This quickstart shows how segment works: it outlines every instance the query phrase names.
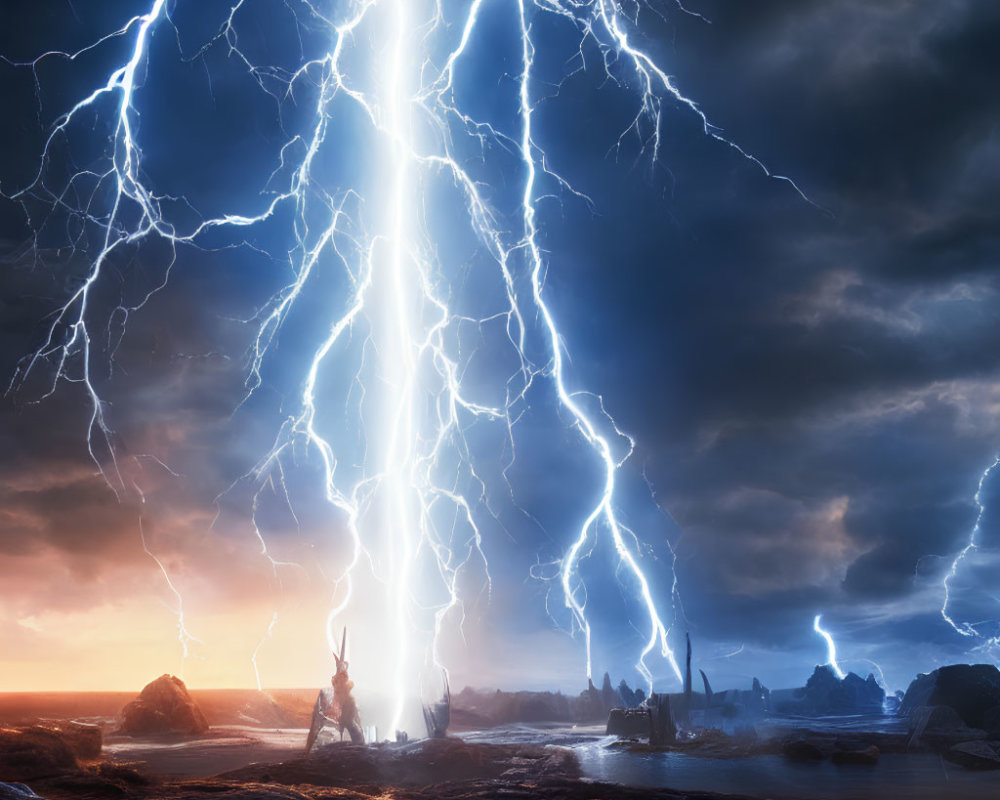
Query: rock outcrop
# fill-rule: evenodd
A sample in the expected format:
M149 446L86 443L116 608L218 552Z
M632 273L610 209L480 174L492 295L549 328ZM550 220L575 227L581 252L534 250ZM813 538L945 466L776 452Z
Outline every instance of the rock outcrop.
M626 681L622 678L617 690L624 708L635 708L640 706L646 698L644 692L641 687L633 691L628 685Z
M78 770L80 765L74 751L63 735L57 731L39 726L17 729L0 729L0 775L4 780L17 782L34 780Z
M829 667L824 665L816 667L804 688L797 690L795 702L784 704L779 710L784 712L815 716L872 713L880 713L886 695L871 673L866 680L854 673L848 673L843 679L839 679Z
M174 676L164 674L146 686L137 699L123 707L121 732L131 735L150 735L170 733L199 734L207 732L209 727L204 714L190 696L183 681Z
M957 664L939 668L930 673L918 675L907 689L898 712L912 719L918 708L930 706L943 706L953 709L968 728L985 730L992 738L1000 738L1000 671L995 666L986 664L972 665Z

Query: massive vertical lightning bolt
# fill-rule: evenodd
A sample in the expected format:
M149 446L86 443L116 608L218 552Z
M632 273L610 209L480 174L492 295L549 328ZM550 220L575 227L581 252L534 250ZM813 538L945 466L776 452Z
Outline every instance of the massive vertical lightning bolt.
M821 615L815 615L813 626L814 631L824 639L827 645L828 657L826 665L830 667L839 678L843 681L845 674L838 664L836 646L832 635L820 626L821 619Z
M58 119L46 141L35 181L10 195L26 204L40 202L74 218L80 231L100 233L95 246L81 233L71 243L90 255L88 276L58 310L42 344L18 369L17 384L49 362L53 392L60 380L82 382L90 401L90 454L115 492L126 491L110 422L94 376L95 293L119 252L155 241L168 245L162 278L131 305L123 303L102 321L119 329L164 286L182 247L199 247L222 233L239 246L241 231L279 218L292 220L291 278L253 318L246 397L260 388L278 338L314 287L338 283L324 303L324 334L307 351L301 380L269 451L235 484L251 486L253 532L275 575L282 563L273 559L255 516L262 486L278 485L291 505L284 477L303 448L319 464L324 499L337 513L350 550L337 579L327 626L328 638L366 580L384 588L371 614L384 640L380 661L388 665L393 695L391 729L403 727L405 704L417 691L410 676L428 664L442 669L437 637L447 618L464 610L460 584L477 570L487 593L491 587L482 523L498 521L490 497L511 493L481 471L467 432L474 426L494 426L503 438L501 481L515 468L516 431L534 393L546 385L601 472L601 486L585 506L559 560L556 582L573 627L584 635L586 674L591 675L594 652L581 561L603 534L617 556L611 571L625 578L648 631L635 667L652 689L655 654L678 680L681 673L669 642L671 628L641 560L640 538L618 518L616 479L634 444L605 410L602 399L574 388L557 319L546 299L543 197L581 198L568 181L553 172L540 140L536 110L539 101L536 22L544 15L578 35L580 62L587 47L596 48L609 79L637 83L635 117L622 136L635 135L650 159L659 159L668 102L697 116L706 132L770 175L758 159L721 136L642 44L643 3L612 0L330 0L287 0L282 5L299 29L320 33L325 45L310 53L300 33L301 62L294 70L260 65L241 45L240 26L255 10L246 0L233 3L195 59L218 47L282 108L296 104L299 127L280 144L267 190L255 199L233 198L234 211L191 222L190 203L157 192L144 168L137 123L144 76L154 67L149 44L154 31L175 25L168 0L154 0L145 11L93 45L74 53L48 53L21 66L34 70L48 57L72 60L112 42L130 41L129 60ZM464 109L456 85L484 32L483 8L507 14L517 35L516 114L502 123L480 120ZM440 256L441 197L452 200L446 223L470 232L479 245L469 260L482 284L493 286L486 311L462 309L464 277L453 256ZM60 145L87 132L84 116L110 114L113 126L103 160L63 180L52 164ZM475 386L465 376L482 342L502 343L499 378ZM357 127L365 130L365 169L353 173L335 160ZM513 203L489 185L512 154L518 191ZM333 407L329 375L347 386Z

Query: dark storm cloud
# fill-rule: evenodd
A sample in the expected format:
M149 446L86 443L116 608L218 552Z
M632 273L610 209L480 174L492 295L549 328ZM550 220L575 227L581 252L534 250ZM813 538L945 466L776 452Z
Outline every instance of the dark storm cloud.
M772 643L809 640L811 614L828 609L866 617L891 606L900 619L915 613L921 622L893 630L904 641L951 633L935 615L941 572L966 540L976 515L971 496L998 440L996 392L1000 330L997 308L997 222L1000 216L996 37L1000 32L1000 8L984 3L702 3L711 25L680 16L661 48L679 85L734 140L796 183L830 214L810 209L719 145L710 154L686 137L683 112L667 117L672 222L666 223L652 187L636 202L602 210L592 230L558 237L550 280L560 308L599 359L586 365L629 430L637 434L655 485L684 532L680 550L688 613L703 636L745 636ZM627 191L608 173L599 188L624 197Z

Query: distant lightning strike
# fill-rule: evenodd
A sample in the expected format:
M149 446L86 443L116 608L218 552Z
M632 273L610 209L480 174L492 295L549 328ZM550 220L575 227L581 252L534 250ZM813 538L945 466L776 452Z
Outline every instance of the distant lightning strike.
M821 620L821 615L815 615L813 626L814 631L822 637L826 641L828 659L826 663L835 673L839 679L844 680L845 674L838 664L836 646L832 635L820 626Z
M957 622L949 615L948 608L951 601L950 582L955 578L960 566L970 553L977 548L981 525L985 511L982 495L984 484L1000 463L1000 456L997 456L991 464L984 470L979 479L974 499L977 509L977 515L966 545L956 556L942 581L943 592L944 596L940 613L944 621L955 631L964 637L973 638L979 638L983 635L970 622ZM987 640L987 645L998 645L1000 642L994 637Z
M119 29L77 53L50 52L22 66L36 71L43 58L75 59L106 42L132 37L131 56L105 82L55 121L34 182L10 196L68 210L101 235L85 281L56 312L44 343L19 366L16 385L46 362L54 366L50 394L61 380L84 383L90 400L89 452L116 494L125 490L106 408L95 386L91 333L92 295L117 250L154 239L170 245L163 281L132 307L115 309L122 323L165 285L180 246L203 247L207 232L248 229L290 208L294 216L293 279L256 315L246 384L247 398L258 389L278 335L319 271L340 266L347 290L328 301L327 333L308 358L295 411L285 419L269 452L241 480L254 488L253 531L276 576L281 563L272 558L255 517L260 487L275 475L291 507L282 469L297 443L304 443L320 463L325 500L342 515L352 552L336 586L326 629L332 648L334 627L352 602L358 570L367 569L386 587L385 661L392 664L395 703L392 728L401 727L405 700L415 692L407 675L427 659L441 668L437 635L449 612L464 610L458 578L473 566L491 582L480 522L495 491L476 470L465 433L473 420L502 426L506 440L503 476L515 467L515 429L534 385L547 382L602 471L603 482L559 564L558 579L566 609L584 640L587 675L592 675L593 642L580 563L604 532L617 553L616 575L625 575L648 622L648 636L635 666L651 689L656 676L648 659L656 652L679 680L682 675L669 643L670 632L640 559L640 540L616 515L616 476L634 446L595 397L571 388L562 335L545 297L546 262L539 200L560 191L591 203L551 170L537 134L536 17L552 14L579 32L581 60L586 46L597 46L609 79L621 83L630 72L638 87L635 118L621 136L635 135L652 160L660 158L666 102L698 116L706 132L770 175L759 160L720 135L640 42L639 18L646 6L605 0L354 0L348 3L289 0L285 5L297 22L328 31L329 49L303 61L295 71L259 66L241 49L238 28L249 4L237 1L197 58L220 44L279 105L313 93L312 117L281 146L271 181L288 181L254 213L229 213L185 225L170 216L171 202L148 184L137 134L138 102L154 30L174 26L167 0L157 0ZM516 19L520 54L517 113L508 128L478 120L462 109L455 87L462 65L472 58L482 8L502 6ZM458 279L453 265L439 260L427 221L430 183L446 179L464 200L455 210L488 255L503 296L490 314L472 318L451 307ZM344 103L355 106L385 149L371 187L332 186L322 167L323 155L338 147L337 114ZM48 186L52 156L86 110L101 113L106 99L116 100L110 144L100 166L73 174L61 189ZM484 339L498 322L515 365L499 396L487 402L463 383L468 360L458 342L469 325ZM519 230L507 231L473 162L487 162L490 147L515 154L520 163ZM330 409L323 397L323 377L340 368L353 342L357 351L341 377L352 382L347 409ZM357 466L329 430L329 419L347 416L362 428L363 464ZM427 559L444 598L422 603ZM434 628L424 640L414 633L417 618L430 609ZM278 619L276 611L251 660L259 683L257 653ZM376 77L350 71L363 53ZM479 152L477 160L460 154L470 147ZM189 638L179 618L182 644Z

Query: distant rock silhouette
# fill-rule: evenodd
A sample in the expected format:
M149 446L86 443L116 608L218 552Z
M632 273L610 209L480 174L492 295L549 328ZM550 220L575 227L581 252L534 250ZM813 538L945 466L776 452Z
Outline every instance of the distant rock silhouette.
M783 704L779 710L783 712L817 716L828 715L871 713L881 712L885 697L885 693L871 674L865 679L852 672L847 674L843 679L839 679L829 666L816 666L805 687L796 691L797 698L792 702Z
M644 699L641 689L637 691L633 691L628 685L626 681L622 678L617 690L624 708L634 708L639 706Z
M174 676L164 674L146 686L137 699L123 707L121 731L131 735L143 735L169 733L201 734L207 732L209 727L204 714L190 696L183 681Z

